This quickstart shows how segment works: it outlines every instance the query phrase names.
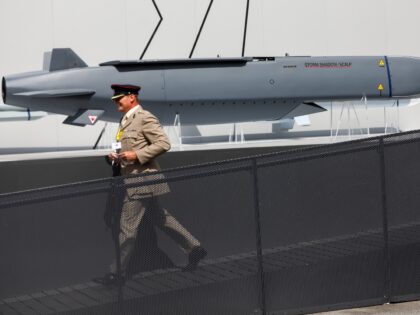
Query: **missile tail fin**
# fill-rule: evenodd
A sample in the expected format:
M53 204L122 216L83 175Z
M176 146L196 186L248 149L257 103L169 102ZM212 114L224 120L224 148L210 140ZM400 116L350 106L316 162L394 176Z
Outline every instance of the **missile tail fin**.
M44 55L43 70L52 72L53 71L63 70L75 68L81 68L89 66L72 50L73 49L68 48L55 48L50 52L45 52Z
M50 71L50 67L51 59L52 52L50 51L46 52L44 52L43 61L43 71Z
M105 112L104 110L92 109L79 109L77 113L76 114L72 116L68 116L62 123L77 126L94 125L103 114Z
M283 115L282 119L287 118L293 118L301 116L308 115L320 112L326 111L327 110L313 102L303 102L297 106L290 112L284 116Z

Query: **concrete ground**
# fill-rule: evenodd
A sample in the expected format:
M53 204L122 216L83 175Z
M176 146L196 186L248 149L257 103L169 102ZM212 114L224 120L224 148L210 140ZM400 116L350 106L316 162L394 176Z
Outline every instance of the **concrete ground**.
M390 314L403 315L420 314L420 301L412 301L414 302L409 302L389 304L382 305L369 307L350 309L336 311L316 313L318 315L342 315L365 314Z

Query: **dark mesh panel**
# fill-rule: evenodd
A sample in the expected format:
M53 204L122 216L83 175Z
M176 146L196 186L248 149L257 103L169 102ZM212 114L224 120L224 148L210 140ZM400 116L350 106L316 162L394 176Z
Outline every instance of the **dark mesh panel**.
M249 162L237 163L234 168L220 165L216 166L163 173L146 176L125 178L123 188L133 197L138 197L139 201L133 203L127 208L129 212L139 213L134 207L145 207L144 216L138 231L140 240L136 240L136 248L128 268L129 279L124 288L124 307L129 314L249 314L260 309L260 289L258 279L258 267L256 251L256 232L254 202L253 179ZM193 247L199 245L207 251L207 255L194 271L181 271L188 261L188 253ZM143 183L138 188L135 183ZM149 257L155 257L152 262Z
M419 209L420 201L420 138L418 134L407 134L409 135L396 136L386 140L385 145L386 186L388 213L389 241L391 260L391 288L392 300L396 301L414 299L420 297L420 213Z
M391 300L396 302L420 297L420 218L419 211L420 167L417 161L420 154L420 132L410 132L402 134L194 166L141 175L93 181L0 195L0 313L9 314L259 314L304 313L343 307L379 304ZM90 281L111 271L122 277L120 284L104 285Z
M314 309L328 305L343 305L377 299L379 304L383 299L385 284L384 240L382 220L380 162L377 146L366 144L357 144L355 148L318 155L307 155L303 152L288 160L283 158L276 163L274 156L259 161L258 179L261 205L261 223L267 311L290 310L300 311Z
M106 289L92 282L92 279L109 271L108 262L112 260L115 254L114 246L110 234L106 229L103 217L107 203L109 190L109 181L99 181L95 183L63 186L59 188L39 190L34 193L6 195L0 201L0 247L2 255L0 262L0 299L2 306L13 310L19 314L41 314L61 312L109 309L116 309L119 290L114 289Z

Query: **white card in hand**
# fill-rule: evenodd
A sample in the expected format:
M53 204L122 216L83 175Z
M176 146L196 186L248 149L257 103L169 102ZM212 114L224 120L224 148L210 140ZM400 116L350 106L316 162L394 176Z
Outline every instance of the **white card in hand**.
M112 150L116 150L114 151L121 149L121 142L115 142L113 143L112 144Z

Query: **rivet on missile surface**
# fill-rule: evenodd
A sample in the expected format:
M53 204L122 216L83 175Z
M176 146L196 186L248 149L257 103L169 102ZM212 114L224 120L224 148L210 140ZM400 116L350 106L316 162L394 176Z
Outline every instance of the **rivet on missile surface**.
M269 82L272 86L275 82L274 79L270 79Z

